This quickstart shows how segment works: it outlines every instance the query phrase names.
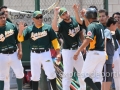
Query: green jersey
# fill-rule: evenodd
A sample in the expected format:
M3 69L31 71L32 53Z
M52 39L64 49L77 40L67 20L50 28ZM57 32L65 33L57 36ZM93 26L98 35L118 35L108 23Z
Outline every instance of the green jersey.
M56 34L55 33L50 25L44 24L43 26L39 28L35 27L35 25L29 26L25 29L23 33L24 37L25 40L30 39L30 44L31 48L42 49L46 49L51 48L52 44L51 41L57 38Z
M0 27L0 51L3 52L1 51L6 51L12 49L12 50L16 50L17 48L16 44L18 43L17 37L18 33L18 31L15 25L11 23L7 22L6 21L6 25L2 27Z
M120 30L118 29L116 29L115 33L117 41L118 40L120 40Z
M75 18L76 17L71 17L71 21L72 20L70 23L66 23L63 19L63 21L59 23L59 33L61 33L63 38L64 43L63 44L63 49L67 49L71 48L78 47L80 42L79 37L79 32L81 31L81 27L80 26L77 22Z
M104 51L104 42L105 38L104 33L104 29L103 25L99 23L96 21L92 22L87 28L87 33L86 38L89 38L93 40L94 41L91 41L89 46L89 50L95 50Z

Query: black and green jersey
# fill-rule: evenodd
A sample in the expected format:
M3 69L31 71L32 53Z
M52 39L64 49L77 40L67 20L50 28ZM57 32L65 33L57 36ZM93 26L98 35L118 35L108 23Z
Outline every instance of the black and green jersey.
M23 33L24 37L25 40L30 39L30 44L31 48L40 48L38 49L42 48L46 49L51 48L52 44L51 41L57 38L56 34L55 33L50 25L44 24L43 26L39 28L35 27L35 25L29 26L25 29Z
M103 25L96 21L97 22L92 22L87 28L87 33L86 38L89 38L93 40L93 41L90 42L89 49L91 50L95 50L104 51L104 42L105 38L104 33L104 29Z
M120 29L116 29L115 33L117 41L118 40L120 40Z
M6 21L6 25L2 27L0 27L0 51L5 51L11 49L17 49L16 45L18 42L17 37L18 31L15 25L11 23L7 22Z
M79 45L80 40L79 39L79 32L81 31L81 27L80 26L77 22L75 18L76 17L71 17L71 21L72 20L70 23L66 23L64 20L59 23L59 33L61 33L63 38L64 44L63 45L63 49L68 49L74 47L78 47Z

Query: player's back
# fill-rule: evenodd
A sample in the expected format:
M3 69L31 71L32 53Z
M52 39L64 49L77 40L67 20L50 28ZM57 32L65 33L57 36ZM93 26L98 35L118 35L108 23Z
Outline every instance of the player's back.
M104 51L104 42L105 38L104 33L104 27L102 26L103 25L97 22L93 22L88 26L88 36L90 31L91 31L91 34L93 35L90 35L93 40L94 41L90 42L90 46L89 49L91 50L95 50ZM89 31L90 28L92 30Z

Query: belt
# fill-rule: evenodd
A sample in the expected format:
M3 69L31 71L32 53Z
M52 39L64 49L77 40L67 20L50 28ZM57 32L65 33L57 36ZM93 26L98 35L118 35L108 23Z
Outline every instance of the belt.
M66 49L73 50L77 50L79 48L77 47L73 48L64 48Z
M93 49L89 49L89 51L104 51L106 50L101 50Z
M16 52L16 50L9 50L5 51L1 51L0 53L5 54L14 54L12 53Z
M30 50L34 53L41 53L49 51L49 49L36 49L38 50L35 49Z

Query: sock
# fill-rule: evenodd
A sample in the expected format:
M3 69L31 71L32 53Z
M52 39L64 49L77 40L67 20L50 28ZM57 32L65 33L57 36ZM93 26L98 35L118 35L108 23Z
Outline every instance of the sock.
M33 86L33 90L38 90L38 81L32 81L32 86L33 84L32 88Z
M51 79L50 82L52 86L53 90L56 90L56 77L55 79Z
M17 77L17 82L18 90L22 90L23 82L23 77L22 79L18 79Z
M93 83L92 78L91 80L88 76L87 79L86 77L84 81L86 82L87 86L88 85L94 90L99 90L95 84Z
M101 90L101 83L99 82L95 82L95 84L99 90Z
M0 90L4 90L4 81L0 81Z

